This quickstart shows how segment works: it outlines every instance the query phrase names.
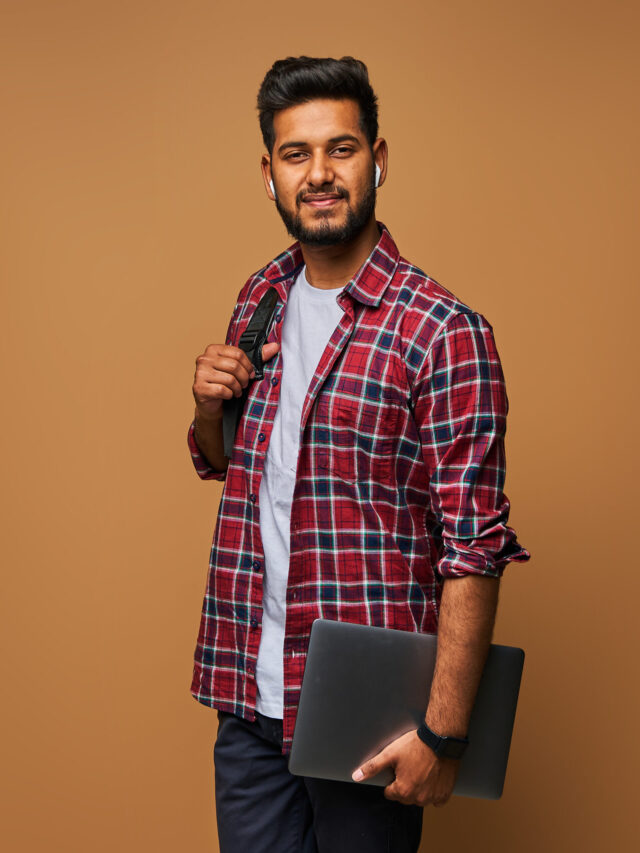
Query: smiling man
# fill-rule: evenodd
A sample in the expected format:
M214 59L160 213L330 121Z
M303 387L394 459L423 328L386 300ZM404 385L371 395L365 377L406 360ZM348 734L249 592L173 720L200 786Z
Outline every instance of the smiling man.
M281 142L273 155L274 164L269 156L263 156L263 171L268 182L273 180L273 173L277 170L280 197L274 197L274 188L270 192L289 233L304 245L327 246L350 243L365 232L369 241L379 236L374 216L376 196L372 172L377 154L382 163L386 160L386 146L382 138L370 146L360 126L360 110L356 101L319 99L292 107L278 114L274 121ZM336 130L347 130L327 139L325 134L329 120ZM292 135L302 136L301 140L288 138ZM340 184L335 180L338 172L340 176ZM283 198L293 206L288 207Z
M348 57L339 60L301 57L277 61L264 78L257 101L265 150L261 165L266 191L296 243L248 279L239 295L224 344L210 344L197 360L193 390L196 408L188 439L196 470L203 479L226 480L215 531L191 689L197 700L219 710L219 729L214 752L218 830L222 853L417 851L420 841L423 806L446 804L453 788L475 695L492 635L500 578L508 561L529 559L508 525L509 503L502 490L505 476L504 439L508 402L490 323L401 256L387 228L375 218L376 192L387 176L387 144L378 134L377 101L363 63ZM399 738L354 772L352 784L291 776L287 766L311 625L320 618L439 634L436 669L424 724ZM264 375L260 379L238 342L259 303L270 287L277 291L278 311L263 351ZM230 460L225 456L222 425L223 403L248 391ZM394 770L395 780L384 789L365 784L386 765Z

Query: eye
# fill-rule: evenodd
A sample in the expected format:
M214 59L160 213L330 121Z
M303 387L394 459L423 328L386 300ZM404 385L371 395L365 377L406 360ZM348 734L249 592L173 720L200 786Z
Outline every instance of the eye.
M306 156L304 152L298 151L290 154L285 158L288 160L299 160Z
M340 156L347 156L352 153L352 149L348 146L339 146L334 149L332 153L337 154Z

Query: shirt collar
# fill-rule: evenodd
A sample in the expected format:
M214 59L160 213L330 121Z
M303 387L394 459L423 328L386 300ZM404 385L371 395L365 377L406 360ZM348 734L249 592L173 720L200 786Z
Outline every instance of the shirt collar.
M381 232L380 237L369 257L343 289L356 300L370 306L378 306L388 285L393 277L399 261L399 251L384 223L377 221ZM304 264L300 243L296 242L264 268L263 275L273 285L295 277Z

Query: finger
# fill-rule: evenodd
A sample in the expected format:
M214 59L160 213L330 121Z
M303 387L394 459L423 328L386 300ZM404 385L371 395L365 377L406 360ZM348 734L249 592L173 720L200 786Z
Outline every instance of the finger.
M202 406L216 400L225 399L233 399L234 393L228 386L220 384L212 384L206 387L208 392L204 393L194 386L193 391L194 398L198 406Z
M207 376L203 378L206 385L209 388L214 385L218 385L225 386L231 389L233 395L237 397L241 396L243 392L243 385L231 373L213 370ZM246 381L245 385L249 383Z
M221 356L231 358L238 362L250 375L254 368L246 353L241 348L230 345L226 345L218 348L218 354Z
M250 378L249 374L243 366L235 359L223 357L209 358L205 356L201 356L197 361L196 380L201 380L207 382L229 382L223 377L230 377L233 381L237 382L239 389L247 387Z
M371 759L366 762L354 771L352 775L352 779L357 782L370 778L374 776L386 767L392 766L393 761L391 753L385 749Z
M264 345L262 349L262 358L264 362L270 360L278 352L280 348L280 344L276 342L271 342Z
M248 384L250 376L253 367L249 361L249 371L240 360L230 357L220 356L212 360L211 365L215 369L234 375L244 388Z
M215 399L219 397L219 388L224 386L228 389L229 394L225 393L223 397L227 398L233 396L240 397L243 392L242 387L232 374L209 369L207 372L196 376L193 388L195 393L199 395L204 399Z
M386 799L393 800L408 805L418 804L418 796L417 789L397 778L384 789L384 795Z
M384 788L384 797L389 800L401 801L401 797L398 788L396 780L395 780Z

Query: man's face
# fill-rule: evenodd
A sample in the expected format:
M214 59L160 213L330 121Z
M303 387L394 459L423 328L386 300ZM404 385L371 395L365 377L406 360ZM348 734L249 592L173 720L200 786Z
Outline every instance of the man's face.
M359 124L360 113L357 103L351 100L318 99L276 112L274 119L275 141L271 158L271 172L276 191L276 205L289 233L300 242L313 245L331 245L351 240L359 234L374 214L376 193L374 185L374 160L368 141Z

